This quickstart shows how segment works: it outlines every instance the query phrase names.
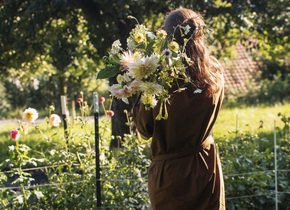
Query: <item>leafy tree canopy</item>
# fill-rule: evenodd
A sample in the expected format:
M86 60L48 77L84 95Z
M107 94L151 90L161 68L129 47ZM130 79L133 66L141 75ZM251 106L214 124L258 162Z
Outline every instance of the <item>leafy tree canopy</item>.
M172 9L181 6L187 7L200 12L204 15L210 27L214 32L210 37L215 53L218 57L229 56L232 47L241 36L247 40L250 36L259 42L257 46L264 56L281 58L285 53L289 52L289 1L281 0L253 0L249 1L237 0L207 0L203 1L191 0L164 0L160 1L152 0L142 0L138 1L126 0L111 1L89 0L29 0L25 1L19 0L5 0L0 3L0 42L1 48L0 55L0 69L2 74L7 73L10 68L22 69L28 66L31 71L37 69L35 60L41 58L46 59L48 55L51 62L62 72L78 56L86 55L95 61L99 61L114 40L119 39L125 45L128 34L135 24L132 20L127 19L127 15L133 15L141 22L145 22L153 29L159 28L164 13ZM85 42L91 42L95 50L90 46L80 54L78 40L87 35ZM82 29L77 28L82 24Z

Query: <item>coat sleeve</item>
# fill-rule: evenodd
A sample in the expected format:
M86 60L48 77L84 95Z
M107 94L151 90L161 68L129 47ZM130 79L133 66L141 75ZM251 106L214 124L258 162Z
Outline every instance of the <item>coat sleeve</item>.
M133 110L133 120L136 127L138 131L143 139L147 140L152 137L153 134L154 124L152 109L149 110L145 110L145 105L144 107L143 103L137 102L134 107Z

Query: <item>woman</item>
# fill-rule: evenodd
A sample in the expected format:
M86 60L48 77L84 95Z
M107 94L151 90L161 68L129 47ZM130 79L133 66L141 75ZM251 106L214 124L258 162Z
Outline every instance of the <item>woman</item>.
M225 209L223 176L220 162L211 132L221 106L224 94L224 87L221 67L218 61L210 55L206 47L204 32L206 28L201 15L189 9L182 8L171 12L166 18L162 29L166 31L169 35L174 33L175 40L181 45L183 45L184 38L191 39L187 42L186 49L187 56L194 62L190 67L187 63L187 70L191 78L191 85L187 85L186 90L182 91L176 91L178 87L172 87L170 91L170 104L167 104L168 114L168 120L154 120L159 112L159 105L148 111L142 103L137 102L134 107L133 112L133 120L139 132L145 140L152 137L151 151L153 156L151 164L148 171L148 187L152 210L220 210ZM190 32L184 37L184 33L179 30L173 30L178 25L190 27ZM203 92L196 92L199 88Z

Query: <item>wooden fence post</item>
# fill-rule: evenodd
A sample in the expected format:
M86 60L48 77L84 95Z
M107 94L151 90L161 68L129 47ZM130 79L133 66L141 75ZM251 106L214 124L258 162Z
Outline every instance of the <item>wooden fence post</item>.
M66 103L66 96L62 95L61 98L61 102L62 114L64 126L64 133L66 140L67 148L69 148L68 136L67 125L68 119L67 114L66 110L67 112Z

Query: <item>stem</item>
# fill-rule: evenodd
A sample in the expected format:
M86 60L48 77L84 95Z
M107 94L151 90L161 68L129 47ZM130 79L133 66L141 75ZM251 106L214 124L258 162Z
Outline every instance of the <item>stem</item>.
M168 114L167 109L166 102L164 102L164 110L165 112L164 119L167 119L168 118Z
M113 97L111 97L110 102L109 110L111 110L112 105Z
M22 167L21 169L22 156L20 152L19 151L19 144L17 140L16 142L16 147L15 149L17 153L19 156L20 161L19 164L19 177L22 177ZM24 204L27 210L28 208L28 206L26 194L23 184L24 183L20 184L21 186L21 190L23 194L24 200Z
M21 184L22 191L24 199L24 203L26 208L29 209L28 206L26 194L23 184Z
M133 16L129 15L128 17L129 19L133 19L136 20L137 24L140 25L137 19Z
M103 102L102 105L102 106L105 113L106 118L107 117L107 113Z
M130 133L131 135L131 127L129 118L128 113L127 111L126 114L126 115L129 128Z
M82 120L84 120L83 117L84 119L84 114L82 109L82 105L80 101L79 100L79 104L82 117Z
M35 122L33 122L35 127L40 133L41 134L42 134L45 139L48 140L50 139L41 131L39 127L36 127L36 126Z

